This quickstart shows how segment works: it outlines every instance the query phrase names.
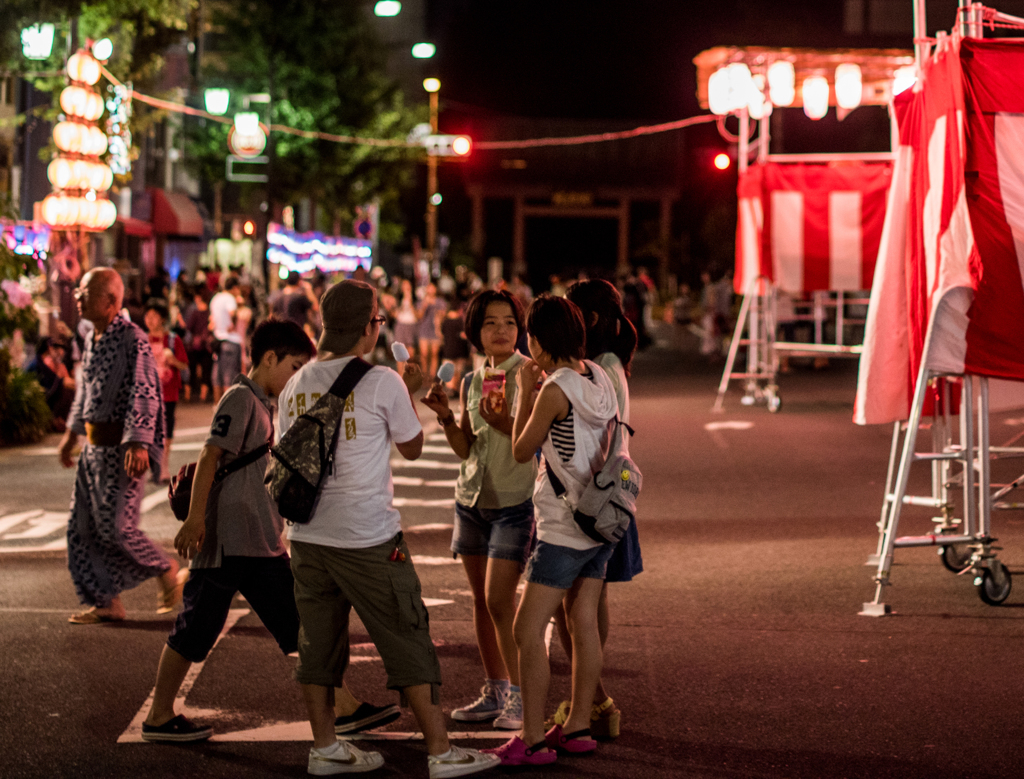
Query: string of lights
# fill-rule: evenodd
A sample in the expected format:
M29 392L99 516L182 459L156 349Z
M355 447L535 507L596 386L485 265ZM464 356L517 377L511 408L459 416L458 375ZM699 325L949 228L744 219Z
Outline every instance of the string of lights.
M666 123L636 127L630 130L564 137L551 137L519 140L475 142L474 148L484 150L508 150L546 147L579 145L627 139L676 130L699 124L717 121L716 115L708 114ZM422 148L422 143L396 139L384 139L302 130L284 125L272 124L269 130L308 138L340 143L378 147ZM224 124L232 124L232 118L212 114L204 110L150 96L129 88L129 99L134 99L157 108L212 120ZM104 67L103 74L115 85L125 86Z

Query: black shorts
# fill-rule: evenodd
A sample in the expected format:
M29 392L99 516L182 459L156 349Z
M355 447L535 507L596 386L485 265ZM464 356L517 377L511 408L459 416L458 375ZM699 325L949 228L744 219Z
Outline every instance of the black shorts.
M271 558L224 556L221 568L193 569L184 588L182 609L166 642L169 647L191 662L200 662L205 659L225 624L232 601L236 593L241 593L286 654L297 651L299 620L293 592L294 584L288 555Z

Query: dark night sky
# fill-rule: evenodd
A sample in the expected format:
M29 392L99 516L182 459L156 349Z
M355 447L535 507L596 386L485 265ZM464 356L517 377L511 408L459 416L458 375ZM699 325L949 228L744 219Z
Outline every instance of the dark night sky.
M843 0L711 0L699 3L688 0L637 0L630 2L559 0L431 0L428 25L439 49L436 67L445 85L445 100L454 107L474 107L488 113L534 116L666 121L698 113L693 56L714 45L881 46L912 47L911 35L866 39L843 35ZM908 13L912 0L902 0Z

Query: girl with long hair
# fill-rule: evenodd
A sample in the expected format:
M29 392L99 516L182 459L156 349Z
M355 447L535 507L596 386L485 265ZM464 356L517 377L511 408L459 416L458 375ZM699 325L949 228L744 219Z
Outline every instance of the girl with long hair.
M526 321L532 359L519 369L518 399L513 432L513 455L518 462L529 462L540 448L544 460L533 490L538 540L528 567L527 582L515 620L514 633L518 649L523 702L523 733L492 751L500 756L504 765L543 765L556 760L555 749L571 753L590 753L597 747L590 730L592 703L601 674L602 654L597 615L607 564L615 545L593 541L575 523L570 505L578 500L585 486L605 463L611 423L618 411L613 384L601 367L585 358L585 326L580 308L566 299L542 295L531 304ZM544 711L550 678L550 669L544 637L547 625L564 599L573 647L572 700L565 722L544 732ZM542 374L547 374L538 392L537 384Z

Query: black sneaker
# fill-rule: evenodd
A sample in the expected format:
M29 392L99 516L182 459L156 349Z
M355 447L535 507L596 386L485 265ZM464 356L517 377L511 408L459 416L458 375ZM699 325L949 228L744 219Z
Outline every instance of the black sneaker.
M197 725L182 715L178 715L160 726L153 726L142 723L142 740L149 742L189 742L209 739L214 734L211 727Z
M388 724L399 718L400 710L398 705L378 706L363 702L352 715L339 717L335 721L335 734L353 733Z

